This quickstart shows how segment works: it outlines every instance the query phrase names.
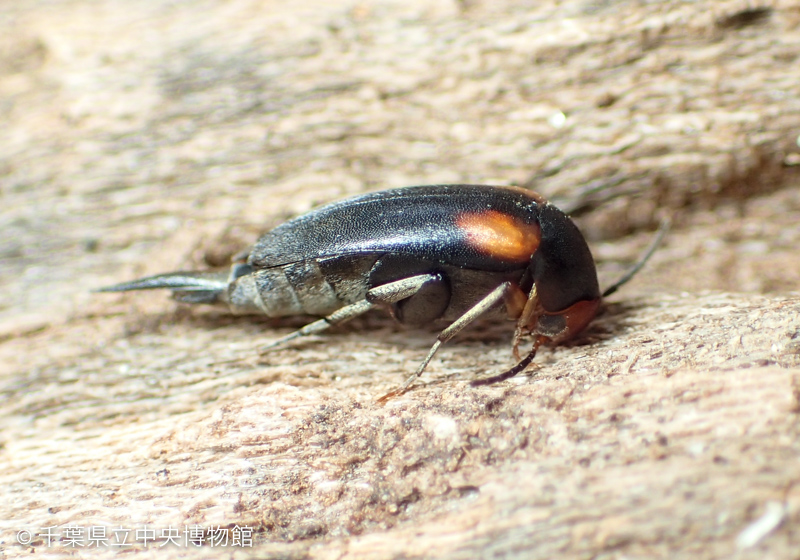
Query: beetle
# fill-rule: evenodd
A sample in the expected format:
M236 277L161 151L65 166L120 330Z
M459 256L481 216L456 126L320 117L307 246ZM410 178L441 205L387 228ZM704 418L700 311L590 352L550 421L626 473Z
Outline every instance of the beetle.
M441 345L479 317L504 312L517 321L512 346L519 361L518 346L524 336L533 336L533 350L513 368L492 378L473 381L475 386L513 377L530 364L543 343L557 344L572 338L585 329L598 312L601 296L594 260L583 235L569 217L538 194L521 188L478 185L436 185L399 188L358 196L322 207L286 222L259 238L251 250L236 257L229 272L172 272L100 289L105 292L166 288L181 302L225 305L234 313L261 313L274 317L304 314L323 317L265 347L269 348L299 337L318 333L377 307L386 308L401 323L412 326L426 325L438 319L448 322L415 372L390 396L403 393L424 370Z

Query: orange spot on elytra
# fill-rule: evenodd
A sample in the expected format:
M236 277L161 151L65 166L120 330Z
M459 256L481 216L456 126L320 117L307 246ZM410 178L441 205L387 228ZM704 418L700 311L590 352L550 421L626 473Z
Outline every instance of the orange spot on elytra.
M456 224L465 233L467 242L475 248L494 257L505 260L521 262L527 262L535 252L539 245L541 234L538 224L529 224L507 214L494 210L488 210L483 212L473 213L465 213L456 218Z

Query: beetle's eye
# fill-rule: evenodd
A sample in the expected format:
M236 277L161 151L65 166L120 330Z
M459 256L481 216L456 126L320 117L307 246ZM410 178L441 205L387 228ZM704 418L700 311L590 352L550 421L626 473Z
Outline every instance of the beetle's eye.
M537 322L536 332L550 338L554 338L562 334L567 328L567 323L566 318L562 315L540 315Z

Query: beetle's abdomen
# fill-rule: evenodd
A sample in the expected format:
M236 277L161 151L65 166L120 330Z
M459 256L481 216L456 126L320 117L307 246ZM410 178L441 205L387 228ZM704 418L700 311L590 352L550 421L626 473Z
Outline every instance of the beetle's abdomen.
M293 263L278 267L256 270L231 282L228 294L228 303L236 313L263 313L271 317L279 317L305 314L310 315L325 316L344 306L364 299L367 289L366 277L378 256L366 256L359 257L315 259Z

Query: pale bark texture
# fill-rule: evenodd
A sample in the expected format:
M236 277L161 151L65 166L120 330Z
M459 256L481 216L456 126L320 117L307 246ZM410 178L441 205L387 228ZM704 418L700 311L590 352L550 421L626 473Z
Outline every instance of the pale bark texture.
M798 558L800 547L800 146L800 2L491 1L151 0L21 0L0 8L0 557L112 557L121 547L69 547L65 528L125 528L138 558ZM321 203L382 188L439 183L515 184L535 189L574 215L591 244L605 286L633 263L663 218L672 218L672 230L644 272L610 300L586 334L567 346L542 349L534 367L507 383L473 389L468 382L512 365L510 323L480 323L446 345L411 392L382 405L375 401L414 370L442 326L407 331L379 312L259 357L258 347L304 324L308 319L267 320L177 304L161 293L119 295L90 293L103 285L167 271L223 267L266 230ZM252 527L252 547L146 543L134 531ZM48 544L41 534L50 526L61 536ZM19 531L31 531L31 543L18 544Z

